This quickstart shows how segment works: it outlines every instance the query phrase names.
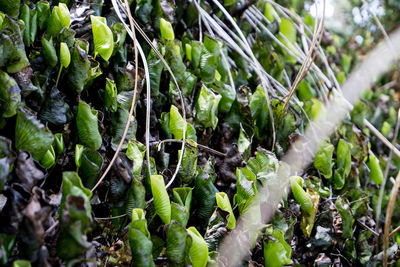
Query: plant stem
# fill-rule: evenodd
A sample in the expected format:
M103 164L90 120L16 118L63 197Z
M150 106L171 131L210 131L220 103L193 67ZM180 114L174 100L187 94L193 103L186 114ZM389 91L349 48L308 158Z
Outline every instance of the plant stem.
M61 64L59 71L56 82L56 87L58 87L58 84L59 80L63 67Z

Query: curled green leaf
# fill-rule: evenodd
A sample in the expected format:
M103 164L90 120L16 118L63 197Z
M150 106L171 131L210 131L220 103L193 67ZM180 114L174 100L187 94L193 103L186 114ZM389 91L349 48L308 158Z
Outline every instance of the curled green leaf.
M47 168L51 168L55 163L56 157L55 152L52 145L50 148L45 154L41 160L40 162L43 167L49 169Z
M84 146L79 144L76 144L75 149L75 164L77 168L78 169L79 169L81 165L81 161L82 155L84 148Z
M104 102L105 100L105 107L111 111L112 112L118 111L117 110L117 95L118 93L117 88L114 81L108 78L106 78L106 84Z
M379 159L371 152L368 159L367 164L367 165L370 170L370 178L374 183L378 185L382 184L383 180L383 174L382 170L380 166Z
M216 193L216 202L219 208L220 208L225 211L229 212L228 223L228 228L230 229L234 229L236 226L236 220L234 216L230 202L228 197L226 193L224 192L220 192Z
M170 22L162 18L160 20L160 28L162 40L171 40L171 41L175 39L175 37L174 32L172 26Z
M37 15L38 25L40 29L44 29L47 25L48 20L51 14L50 10L50 6L48 2L46 1L41 1L36 4L36 9Z
M332 174L332 158L334 149L333 145L327 142L323 142L325 143L322 143L318 149L318 150L314 159L314 167L318 170L319 170L322 175L326 178L331 178Z
M171 206L169 197L167 192L166 189L163 177L160 175L152 175L151 178L151 189L154 200L154 204L155 208L157 214L165 224L169 225L171 218Z
M289 264L292 264L291 255L291 247L287 243L284 238L283 234L278 230L274 229L272 233L272 238L268 237L264 239L264 250L265 266L270 267L277 267Z
M104 60L108 61L112 54L113 50L114 43L113 38L113 34L111 30L107 25L107 23L106 18L98 16L92 16L94 15L90 16L92 25L93 39L93 40L95 47L95 52L100 54L100 55Z
M178 110L178 108L173 105L172 105L170 109L169 124L169 128L170 132L174 135L175 139L177 139L179 140L183 138L183 131L185 122L180 114Z
M221 99L221 95L216 94L209 89L203 85L200 91L196 106L196 121L205 127L211 127L214 129L216 128L218 121L218 106Z
M76 121L78 132L79 137L83 144L93 149L97 150L101 147L102 141L101 135L100 135L98 127L98 121L97 116L98 112L90 107L90 105L83 101L79 101L78 110L76 118Z
M17 149L29 151L37 161L41 161L44 156L49 149L53 142L54 137L50 130L41 123L36 117L28 111L21 108L18 112L15 130L15 145Z
M11 17L15 18L18 17L20 8L20 0L0 0L0 11L2 11L7 14Z
M193 267L202 267L206 266L208 259L208 248L207 244L195 227L190 227L186 230L192 239L192 245L190 248L189 252Z
M53 37L56 37L60 32L63 28L69 28L70 24L70 15L68 7L63 3L59 3L57 7L56 5L53 9L48 22L47 25L47 33Z
M57 155L60 155L64 150L64 142L63 135L60 133L56 133L55 136L55 143L56 151Z
M69 49L66 43L62 42L60 44L60 60L61 66L65 67L63 68L68 68L69 65L71 60L71 57Z
M292 190L294 197L301 208L303 212L310 214L313 212L313 204L311 199L308 193L305 192L303 188L303 178L298 176L294 176L290 177L290 182Z
M56 51L53 44L53 39L51 36L49 40L48 41L45 37L41 39L43 49L42 51L44 58L45 59L47 64L51 67L55 67L57 65L58 59Z
M17 113L17 109L21 101L21 91L18 85L14 79L5 72L0 70L0 114L6 118L14 116Z

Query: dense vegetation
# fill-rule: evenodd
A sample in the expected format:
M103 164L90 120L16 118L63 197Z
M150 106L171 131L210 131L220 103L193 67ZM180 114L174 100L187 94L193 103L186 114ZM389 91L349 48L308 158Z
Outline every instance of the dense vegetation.
M259 192L262 186L280 182L280 173L290 173L290 166L280 160L330 98L340 96L340 86L365 53L372 49L383 34L367 23L356 34L363 38L360 43L347 33L324 30L323 20L310 16L304 9L304 1L180 1L154 0L124 1L80 0L46 1L0 0L0 266L95 266L225 266L229 260L219 257L218 250L225 236L237 227L246 228L246 224L238 224L237 219L249 209L256 217L263 218L268 204ZM306 266L355 265L381 265L384 258L391 264L398 264L400 235L395 230L389 240L388 257L383 252L385 218L391 217L391 231L399 225L399 200L395 196L393 214L386 213L394 181L400 166L400 158L381 141L387 138L397 143L398 119L398 72L395 65L392 71L381 78L362 98L329 138L321 143L311 166L289 179L291 190L287 188L271 221L258 225L258 234L249 238L251 250L238 266L277 266L297 264ZM381 21L391 31L399 22L399 1L383 1L386 12ZM385 136L378 138L371 132L376 128ZM131 15L124 7L129 2ZM354 6L361 5L360 1L351 1Z

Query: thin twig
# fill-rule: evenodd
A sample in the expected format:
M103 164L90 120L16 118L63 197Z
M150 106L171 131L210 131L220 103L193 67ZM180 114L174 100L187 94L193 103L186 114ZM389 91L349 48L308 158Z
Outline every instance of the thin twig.
M223 153L213 149L204 145L199 144L193 140L189 140L195 144L195 146L199 148L214 154L222 157L226 157L228 155L225 153ZM182 140L172 139L164 139L166 140L157 141L159 142L155 142L152 144L157 144L158 148L158 150L160 150L160 146L164 143L169 142L182 143ZM187 145L189 144L190 146L190 143L186 143Z
M389 238L391 238L400 230L400 226L399 226L391 232L389 236Z
M123 214L121 215L110 217L94 217L95 220L111 220L125 217L126 215L127 217L127 214Z
M400 157L400 151L389 141L387 139L384 135L371 124L368 120L364 119L364 123L371 131L371 132L375 135L389 148L399 157Z
M324 30L325 12L325 0L323 2L323 12L321 22L319 25L315 24L314 28L314 32L311 45L310 46L307 56L300 70L297 75L290 91L285 102L280 114L280 118L279 118L278 122L281 121L281 120L284 115L289 104L291 98L296 90L299 83L303 80L307 73L310 69L314 61L316 54L315 52L313 55L315 48L319 46L322 40L322 35ZM318 44L317 42L318 39Z
M379 237L379 234L371 228L366 225L358 219L357 218L357 223L364 228L372 233L375 237Z

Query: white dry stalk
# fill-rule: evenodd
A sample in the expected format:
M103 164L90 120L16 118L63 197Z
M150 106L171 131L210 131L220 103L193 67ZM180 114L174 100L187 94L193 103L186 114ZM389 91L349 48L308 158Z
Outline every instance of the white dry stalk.
M347 80L343 86L343 97L336 93L334 93L332 98L324 107L319 115L307 128L303 137L299 138L291 147L282 160L291 167L291 175L301 173L312 161L318 147L321 142L328 138L335 128L348 113L352 104L354 104L365 90L369 89L376 79L389 70L400 54L400 50L395 51L397 57L393 57L389 44L383 43L378 45L354 72L349 75ZM261 210L262 215L258 221L254 213L254 207L257 208L258 202L252 203L245 213L239 217L236 229L229 233L222 243L219 249L220 262L225 266L239 266L243 259L248 255L252 248L251 238L258 235L260 226L270 220L277 205L282 199L284 195L282 188L287 188L289 183L289 176L279 176L276 184L265 186L259 190L259 197L269 195L267 202L270 206ZM390 37L394 47L400 47L400 29L397 29ZM304 148L305 148L312 153L304 153ZM314 135L314 131L318 131L318 135ZM242 243L238 244L239 239Z

